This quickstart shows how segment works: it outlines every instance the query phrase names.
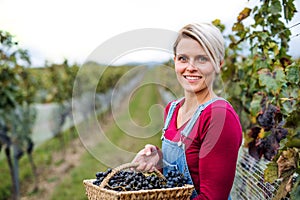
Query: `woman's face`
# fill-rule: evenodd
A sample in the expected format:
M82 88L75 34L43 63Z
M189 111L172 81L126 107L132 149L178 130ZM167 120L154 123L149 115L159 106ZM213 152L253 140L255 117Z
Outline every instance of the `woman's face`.
M191 38L186 37L181 39L178 44L176 50L176 56L174 57L175 69L176 75L179 82L185 91L185 92L189 92L196 93L207 90L212 88L213 81L215 77L215 71L213 65L208 56L200 44L195 40Z

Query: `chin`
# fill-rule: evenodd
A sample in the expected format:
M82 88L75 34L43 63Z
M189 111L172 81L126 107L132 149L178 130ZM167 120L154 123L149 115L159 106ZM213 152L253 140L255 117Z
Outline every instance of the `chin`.
M207 89L207 88L185 88L184 91L188 93L193 93L195 94L200 93L208 90Z

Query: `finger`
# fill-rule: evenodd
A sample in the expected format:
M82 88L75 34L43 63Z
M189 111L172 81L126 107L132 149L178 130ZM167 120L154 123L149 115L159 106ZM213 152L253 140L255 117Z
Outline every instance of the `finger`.
M153 150L152 151L156 149L156 147L154 145L150 144L146 144L145 147L145 149Z
M145 166L144 171L150 171L151 173L151 169L154 167L152 163L149 163Z
M139 155L141 156L146 155L146 149L145 148L141 150L138 152L138 156Z
M155 171L155 166L152 166L150 170L148 171L151 172Z
M144 150L146 156L150 156L152 153L156 151L156 147L152 145L148 144L146 144Z
M145 145L144 151L146 156L152 155L151 154L152 150L150 145L146 144L148 145Z
M135 163L141 162L140 161L140 160L144 159L145 155L144 151L141 150L141 151L137 153L133 160L130 162Z
M146 163L144 162L140 163L139 164L136 168L136 170L140 171L144 171L144 170L146 167Z
M145 159L145 155L144 152L140 152L137 154L136 155L132 161L132 163L138 163L144 160Z

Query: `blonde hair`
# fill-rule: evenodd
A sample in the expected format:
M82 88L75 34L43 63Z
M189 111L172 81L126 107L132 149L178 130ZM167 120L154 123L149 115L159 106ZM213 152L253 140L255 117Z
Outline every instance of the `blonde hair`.
M210 59L213 65L216 72L217 73L221 72L220 71L221 62L224 60L225 49L224 44L224 38L220 31L217 27L212 24L208 23L200 23L198 24L189 24L183 27L179 32L179 34L173 46L173 50L175 55L176 55L176 49L178 44L182 38L190 37L191 38L197 41L202 47Z

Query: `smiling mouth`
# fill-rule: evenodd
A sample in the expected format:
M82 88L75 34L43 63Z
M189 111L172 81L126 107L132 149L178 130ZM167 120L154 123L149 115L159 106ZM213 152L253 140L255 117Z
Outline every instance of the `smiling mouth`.
M184 75L184 78L188 80L199 80L203 77L201 76L194 76Z

